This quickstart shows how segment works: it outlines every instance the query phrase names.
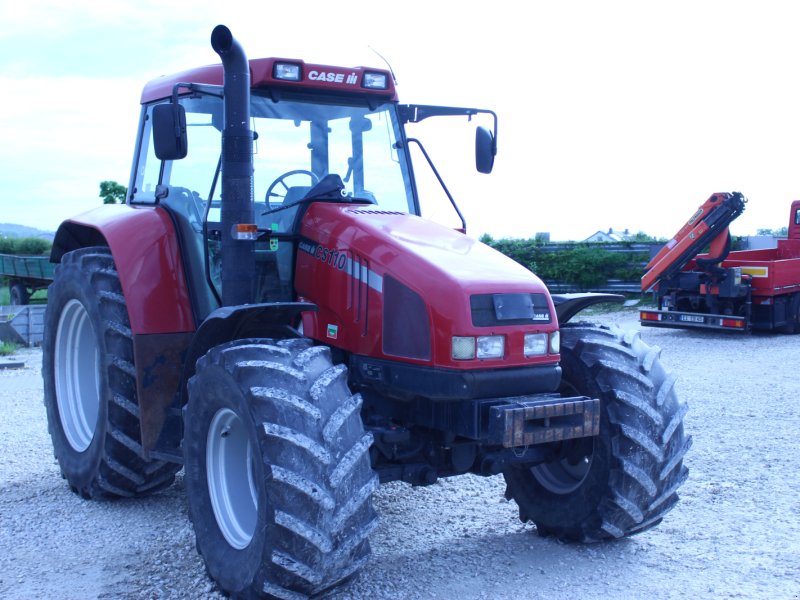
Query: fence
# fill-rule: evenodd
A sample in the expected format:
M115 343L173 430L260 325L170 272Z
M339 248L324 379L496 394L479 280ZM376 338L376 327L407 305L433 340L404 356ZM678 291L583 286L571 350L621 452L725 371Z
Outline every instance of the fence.
M0 341L13 343L26 346L40 345L43 338L44 319L45 305L26 305L24 306L0 306Z

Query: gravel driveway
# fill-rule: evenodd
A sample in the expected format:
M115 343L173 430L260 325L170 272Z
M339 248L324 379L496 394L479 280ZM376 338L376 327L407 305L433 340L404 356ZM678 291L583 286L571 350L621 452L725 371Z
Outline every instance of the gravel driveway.
M691 475L681 491L681 501L657 528L623 541L596 545L571 545L537 537L534 526L520 523L514 502L505 502L503 477L482 478L462 475L422 489L395 482L382 487L374 497L381 524L372 537L373 559L354 583L327 596L333 600L378 599L677 598L800 599L800 481L797 464L800 453L800 336L729 334L643 328L644 340L663 349L662 361L679 376L678 390L691 406L684 425L695 441L686 459ZM71 493L54 462L42 400L41 351L31 348L20 353L26 368L0 372L0 599L167 598L220 598L196 553L180 474L174 486L152 497L140 500L86 501ZM593 320L639 329L635 311L594 316Z

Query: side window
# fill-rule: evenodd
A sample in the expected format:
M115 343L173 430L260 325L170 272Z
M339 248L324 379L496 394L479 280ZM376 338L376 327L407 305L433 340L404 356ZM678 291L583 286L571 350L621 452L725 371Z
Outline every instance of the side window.
M798 209L795 214L795 223L796 225L800 225L800 209Z
M152 104L146 108L135 175L134 188L132 199L134 203L155 203L156 187L161 183L171 187L182 188L195 197L206 201L211 191L221 151L221 138L220 125L214 123L213 116L214 100L201 102L194 99L183 101L186 111L187 132L189 152L186 158L178 161L166 161L162 181L158 181L161 174L161 161L155 156L152 139ZM219 198L220 190L218 185L214 192L215 199Z
M363 133L363 148L365 171L364 187L373 194L381 208L402 212L413 212L413 200L410 195L411 186L407 180L408 175L398 155L399 151L394 143L398 136L386 112L378 112L365 116L373 122L371 128Z
M146 108L144 115L143 127L138 154L138 162L136 168L132 203L151 204L155 203L155 193L160 171L160 161L155 157L152 140L152 105Z
M192 102L187 102L186 122L189 152L185 159L172 162L169 172L165 173L163 183L172 187L182 188L186 190L193 196L206 201L212 192L212 185L221 153L221 132L212 122L211 114L200 112L191 112ZM220 196L219 182L213 192L216 199Z

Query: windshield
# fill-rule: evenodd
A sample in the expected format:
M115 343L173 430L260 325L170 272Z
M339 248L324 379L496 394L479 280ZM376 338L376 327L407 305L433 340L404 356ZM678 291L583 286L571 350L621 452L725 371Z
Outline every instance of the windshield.
M371 201L388 210L408 212L413 208L408 175L404 162L398 155L397 144L399 127L389 104L374 110L361 106L324 105L290 101L275 102L263 97L254 97L252 105L253 128L257 135L254 147L254 165L256 176L254 192L257 203L261 199L274 205L281 202L294 186L309 187L326 174L337 174L342 178L348 195Z
M338 175L344 184L344 193L351 201L374 204L386 211L418 214L406 154L399 142L402 136L395 105L391 103L370 107L355 100L349 104L315 96L307 101L299 98L275 100L255 93L251 97L251 128L254 136L253 149L253 217L259 230L274 232L260 238L255 244L254 300L258 302L288 301L293 299L294 246L299 228L297 217L301 214L299 202L314 185L327 175ZM140 141L134 169L131 202L135 204L159 204L170 212L177 226L196 313L202 319L221 303L221 204L222 184L220 176L223 120L223 100L212 92L180 97L186 112L188 152L184 159L161 161L154 154L151 129L153 104L144 108Z
M348 196L374 203L386 210L416 213L406 160L399 149L400 130L393 104L386 104L373 108L362 105L323 103L316 97L313 101L287 100L273 101L270 97L253 95L251 99L251 127L253 131L254 187L255 215L298 200L325 175L334 174L341 176ZM189 153L184 160L167 161L160 175L160 161L143 147L137 171L134 202L153 202L157 184L187 189L202 202L219 200L221 191L218 169L220 155L223 106L220 98L205 95L181 98L186 114ZM218 221L213 214L209 214L209 221Z

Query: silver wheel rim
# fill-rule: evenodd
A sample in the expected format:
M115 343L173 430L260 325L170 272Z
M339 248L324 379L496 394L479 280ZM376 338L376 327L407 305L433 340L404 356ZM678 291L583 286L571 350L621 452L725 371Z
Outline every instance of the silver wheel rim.
M84 452L93 440L97 426L100 403L99 351L90 318L84 306L78 301L73 299L66 304L60 315L55 342L55 380L57 404L61 423L66 439L72 448L78 452Z
M538 483L551 492L557 494L568 494L576 490L583 482L591 467L592 459L592 454L583 456L576 464L571 464L569 460L565 458L557 462L539 465L530 469Z
M244 423L233 410L227 409L220 409L214 416L209 427L207 439L206 466L209 494L216 521L221 532L229 544L236 549L244 549L250 542L255 532L257 521L257 488L254 482L252 448Z

